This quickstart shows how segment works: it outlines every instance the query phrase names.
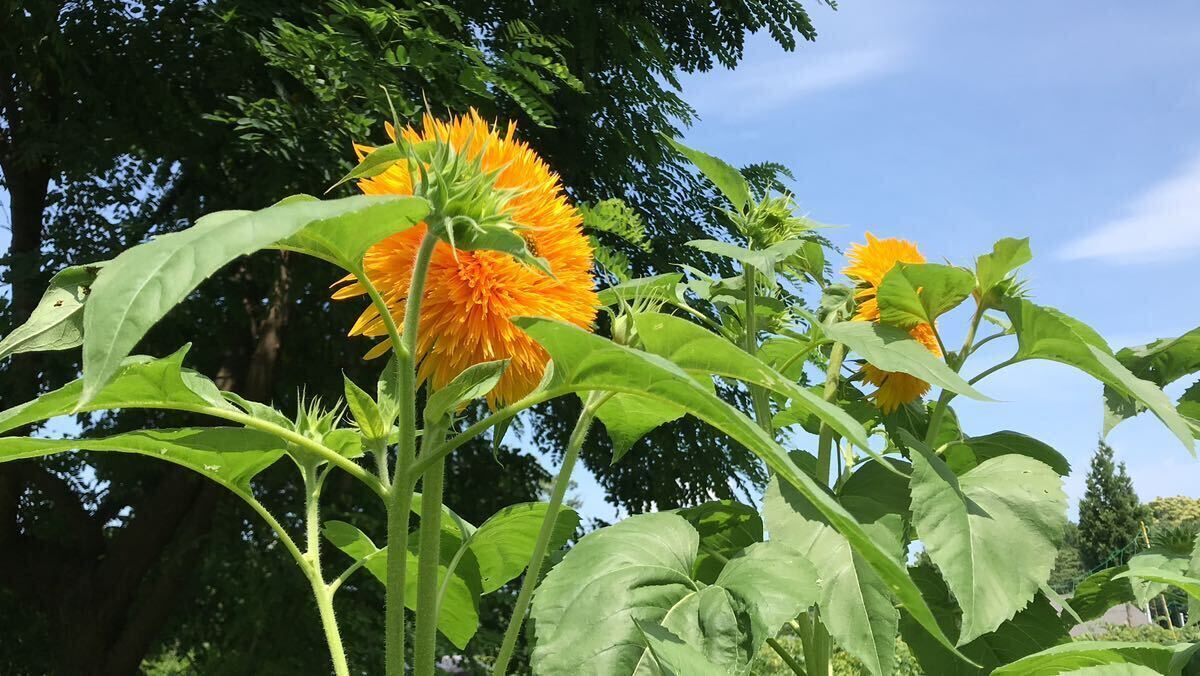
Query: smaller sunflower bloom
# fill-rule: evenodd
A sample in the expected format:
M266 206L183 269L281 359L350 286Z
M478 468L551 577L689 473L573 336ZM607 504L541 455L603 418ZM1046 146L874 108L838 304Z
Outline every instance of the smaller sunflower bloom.
M406 128L399 135L412 144L430 141L447 144L456 152L478 160L479 170L494 174L494 189L506 199L500 209L533 254L547 262L552 276L497 250L458 250L443 240L436 244L429 266L417 340L418 378L440 389L469 366L488 361L509 359L509 365L495 388L486 397L492 408L515 401L532 391L542 379L549 357L545 350L509 320L519 316L547 317L590 329L597 313L598 303L592 276L593 250L582 230L580 212L568 202L559 178L529 146L516 138L513 123L502 132L473 112L446 122L425 116L422 129ZM402 325L416 253L428 227L423 223L376 243L364 257L365 272L381 293L398 325ZM412 195L414 183L405 162L398 162L379 175L359 181L362 192L375 195ZM387 336L386 326L374 306L368 306L350 331L350 335ZM365 294L365 289L350 276L332 296L341 300ZM392 346L386 339L366 354L369 359L385 354ZM374 148L355 146L361 159ZM397 133L389 124L388 133L394 139Z
M842 272L857 283L855 298L858 304L853 320L879 322L880 314L876 295L885 275L898 263L924 263L925 259L915 244L896 238L878 239L868 232L866 245L852 244L846 254L851 264ZM930 385L921 379L904 373L885 371L867 363L862 370L864 380L878 388L871 395L877 407L886 413L891 413L904 404L917 400L929 391ZM943 356L933 329L929 324L920 324L910 329L910 334L936 356Z

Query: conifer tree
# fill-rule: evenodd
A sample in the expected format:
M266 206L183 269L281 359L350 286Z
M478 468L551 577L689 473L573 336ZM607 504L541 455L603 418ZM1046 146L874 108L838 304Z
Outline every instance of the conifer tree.
M1124 562L1133 551L1122 554L1119 560L1109 561L1110 556L1126 547L1140 532L1141 523L1146 517L1146 509L1139 501L1124 463L1115 463L1112 448L1102 441L1092 459L1086 481L1086 491L1079 508L1079 550L1085 566L1090 569L1102 564L1117 565Z

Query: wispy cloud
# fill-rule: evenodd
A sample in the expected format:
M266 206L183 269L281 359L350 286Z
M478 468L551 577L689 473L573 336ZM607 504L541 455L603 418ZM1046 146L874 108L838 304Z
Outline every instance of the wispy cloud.
M1068 260L1085 259L1102 259L1122 263L1156 262L1180 259L1200 252L1200 153L1176 174L1151 187L1129 204L1123 216L1103 224L1091 232L1067 244L1060 252L1061 257Z

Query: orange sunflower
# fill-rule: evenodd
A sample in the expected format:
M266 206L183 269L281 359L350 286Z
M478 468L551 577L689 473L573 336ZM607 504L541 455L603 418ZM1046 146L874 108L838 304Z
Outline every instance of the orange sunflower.
M599 307L592 277L593 251L581 228L581 215L567 200L559 178L537 154L515 136L515 124L510 123L503 134L474 111L446 122L425 115L421 131L408 127L400 133L410 143L433 140L450 144L457 151L474 158L482 152L482 171L499 171L494 187L515 191L505 208L533 254L548 261L553 277L500 252L454 250L448 243L438 242L432 255L421 309L420 328L417 342L418 378L441 388L468 367L486 361L509 359L508 369L487 397L493 407L518 400L538 386L548 361L548 353L509 320L517 315L546 317L590 328ZM375 244L364 257L365 272L380 291L398 325L402 325L415 256L426 230L424 222ZM409 195L413 190L407 167L401 161L377 176L358 182L363 193L378 195ZM351 329L350 335L385 336L388 331L374 306L368 306ZM361 285L349 277L332 297L342 299L366 294ZM367 358L379 357L391 348L387 338L367 353ZM372 151L371 147L355 145L360 160ZM395 129L387 124L388 135L395 141Z
M880 317L876 293L885 275L898 263L925 263L925 258L913 243L896 238L878 239L868 232L866 245L852 244L846 254L851 264L842 272L857 283L855 298L859 305L853 320L878 322ZM920 398L931 388L928 383L908 374L884 371L866 363L863 367L864 380L878 388L872 395L877 406L886 413L892 412L902 405ZM942 354L932 327L928 324L920 324L910 329L910 334L939 358Z

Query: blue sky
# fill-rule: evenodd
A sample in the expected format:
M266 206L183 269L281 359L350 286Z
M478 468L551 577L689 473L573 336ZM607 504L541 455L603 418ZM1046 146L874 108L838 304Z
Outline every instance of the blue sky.
M1193 2L1127 3L1108 2L904 3L846 0L837 11L812 7L818 40L787 54L762 36L754 36L740 68L688 77L683 92L702 118L685 136L688 142L740 165L763 160L781 161L796 172L793 190L809 216L840 227L829 234L840 247L862 240L863 231L915 240L929 259L967 264L1002 236L1031 236L1036 259L1026 269L1035 301L1059 308L1093 325L1115 348L1181 333L1200 324L1196 277L1200 246L1200 6ZM1016 428L1054 445L1070 459L1076 471L1066 482L1074 511L1101 425L1101 387L1066 366L1031 361L981 381L980 388L1004 404L957 403L969 434ZM1143 416L1117 428L1108 439L1128 466L1142 499L1178 494L1200 496L1200 466L1154 418ZM1006 346L977 356L984 366L1011 354ZM951 315L944 323L951 333L966 320Z

